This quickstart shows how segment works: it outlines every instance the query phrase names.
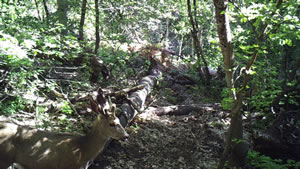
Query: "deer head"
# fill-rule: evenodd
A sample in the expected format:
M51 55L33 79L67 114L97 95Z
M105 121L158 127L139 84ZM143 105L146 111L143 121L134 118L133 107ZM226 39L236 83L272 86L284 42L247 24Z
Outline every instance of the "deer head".
M92 110L96 113L98 114L97 119L95 124L100 127L104 129L102 134L106 134L110 137L117 140L123 139L128 137L128 135L125 130L121 124L119 119L116 115L115 113L116 109L116 105L111 102L110 97L106 98L101 88L98 89L98 94L96 100L93 99L92 96L89 97Z

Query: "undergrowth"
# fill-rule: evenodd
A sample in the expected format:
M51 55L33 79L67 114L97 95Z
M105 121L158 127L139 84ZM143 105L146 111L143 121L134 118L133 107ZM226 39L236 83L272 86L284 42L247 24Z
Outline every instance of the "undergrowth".
M288 160L284 161L280 159L272 159L271 157L263 155L258 152L252 150L248 152L247 159L247 164L248 164L258 169L299 169L300 167L300 162L297 162L293 160Z

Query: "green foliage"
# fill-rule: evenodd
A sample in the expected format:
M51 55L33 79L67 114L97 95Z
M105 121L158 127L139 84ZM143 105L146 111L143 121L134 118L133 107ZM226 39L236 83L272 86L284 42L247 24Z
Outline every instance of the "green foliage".
M116 50L112 47L104 47L99 51L99 55L102 59L105 64L113 69L118 69L115 71L119 71L125 68L126 64L127 61L129 57L128 58L128 53L125 52L120 50Z
M132 68L133 67L128 67L128 64L130 60L130 55L128 52L120 50L117 50L113 47L108 47L110 46L105 47L103 46L99 52L99 56L107 67L108 67L109 70L111 70L111 76L115 78L115 80L119 81L125 79L126 79L129 77L134 77L136 76L135 72L136 73Z
M12 115L17 112L24 109L25 108L25 104L26 104L25 100L22 99L24 98L18 97L14 100L8 101L4 103L2 102L0 102L0 110L1 110L0 114L7 115Z
M270 169L288 169L292 168L299 169L300 167L300 162L296 162L293 160L288 160L285 162L279 159L273 159L270 157L263 155L262 156L259 152L253 151L249 151L247 157L247 163L257 168Z
M192 5L192 9L193 7L192 14L196 13L196 17L194 18L199 25L198 32L199 39L201 44L202 52L207 62L210 67L216 68L222 64L222 56L218 41L217 32L217 28L215 24L210 24L214 22L214 18L213 1L206 1L200 0L202 1L196 1L198 5L194 8ZM176 18L174 22L174 30L171 30L183 39L183 43L187 43L186 48L182 52L184 56L188 56L186 61L196 62L196 66L200 66L198 65L203 63L195 57L195 53L191 53L193 46L193 42L190 38L192 27L190 20L187 13L187 1L180 1L174 4L180 5L176 8L178 8L179 17Z
M222 98L223 98L221 102L221 105L224 110L231 110L231 109L233 105L233 101L234 101L231 95L230 96L231 92L226 88L224 88L221 94Z
M68 102L64 101L63 100L61 107L61 111L66 114L70 114L68 115L72 114L73 111L71 107Z
M257 62L257 76L254 76L252 83L254 84L253 89L254 90L256 90L251 98L250 104L259 110L268 110L268 108L272 102L273 100L277 95L279 93L282 91L281 86L282 81L277 79L278 75L277 68L272 65L265 65L264 62Z
M42 30L42 33L45 34L45 35L36 40L37 45L38 49L33 50L35 56L39 56L57 58L69 60L75 58L77 58L79 54L83 51L78 41L77 42L77 38L71 35L65 36L61 36L61 32L64 29L62 25L58 24L56 26L46 31Z
M25 106L24 105L29 101L23 101L26 99L24 95L29 94L36 88L37 80L38 75L41 71L36 70L32 69L33 61L28 55L27 48L28 50L28 44L23 43L22 42L20 46L20 41L10 35L0 32L0 68L7 72L7 76L5 77L6 87L11 89L7 91L11 96L15 96L14 99L16 100L11 100L5 103L2 103L2 109L9 114L12 114L19 110L23 110Z
M31 66L32 62L32 61L27 55L27 51L25 50L25 46L20 46L18 40L12 36L8 34L4 33L0 31L0 60L1 58L0 66L4 66L13 68L17 68L21 66Z
M135 132L133 133L137 132L137 130L141 127L137 124L139 123L135 123L132 125L130 125L130 130L131 128L132 132Z
M234 43L235 48L234 51L237 63L241 67L245 66L248 61L253 55L255 51L258 51L258 56L254 64L255 74L251 74L251 80L249 95L250 97L248 106L252 108L252 110L258 111L267 116L269 115L271 103L288 85L292 86L296 86L296 80L292 81L289 81L289 74L295 65L297 57L294 53L298 51L300 32L295 26L300 24L299 15L299 11L297 11L297 7L300 3L296 0L290 1L282 1L282 5L278 6L278 1L271 2L261 1L240 1L230 5L231 6L229 14L232 18L233 29L232 30L235 38ZM281 99L280 106L284 106L284 104L291 103L297 106L297 95L295 92L291 92ZM226 99L222 101L222 106L227 104L230 100ZM234 86L239 86L242 81L235 81L238 83ZM262 32L265 27L266 29Z

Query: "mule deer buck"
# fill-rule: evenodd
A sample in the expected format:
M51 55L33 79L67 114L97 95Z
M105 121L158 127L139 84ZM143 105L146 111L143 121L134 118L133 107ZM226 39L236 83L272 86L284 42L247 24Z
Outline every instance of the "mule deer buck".
M90 132L83 136L78 136L67 134L48 132L17 125L13 123L5 121L0 121L0 169L6 169L14 163L15 163L25 169L87 169L89 165L102 150L107 140L111 138L118 140L128 137L128 135L121 125L119 120L115 114L115 105L113 105L106 100L102 90L99 88L97 98L95 101L90 95L90 103L93 111L98 113L97 117Z

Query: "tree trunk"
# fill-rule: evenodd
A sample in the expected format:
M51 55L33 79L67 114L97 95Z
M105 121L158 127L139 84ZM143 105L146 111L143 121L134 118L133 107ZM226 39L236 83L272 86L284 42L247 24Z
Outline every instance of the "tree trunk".
M99 13L98 0L95 0L95 9L96 17L95 15L96 20L95 25L95 34L96 40L95 45L95 49L94 53L97 55L99 47L100 42L99 27Z
M97 56L99 48L100 41L99 28L99 5L98 7L99 0L95 0L95 16L96 20L95 25L95 35L96 39L95 43L94 56L93 54L90 58L91 68L92 69L91 76L91 82L95 83L96 82L97 82L98 77L100 72L101 72L104 79L107 79L110 73L107 67L102 63L101 59L98 59Z
M192 36L194 40L193 41L194 47L199 61L201 58L204 64L205 76L206 77L205 81L208 85L210 82L211 76L208 69L208 65L204 57L204 55L202 49L200 45L200 42L198 38L199 29L197 28L199 27L196 19L196 0L193 1L194 5L194 19L191 11L191 7L190 0L187 0L188 11L189 19L190 17L190 22L192 26ZM199 72L200 77L203 76L202 71Z
M46 16L46 22L48 25L49 19L49 13L47 5L46 0L43 0L43 4Z
M243 129L241 115L240 111L241 111L243 96L241 92L238 98L237 98L234 91L233 76L233 65L235 60L234 56L233 49L232 37L227 14L225 13L227 6L223 0L214 0L216 23L217 21L218 34L220 41L220 46L222 51L224 66L226 73L226 81L228 90L230 91L233 98L234 102L231 112L231 120L228 133L226 139L226 144L221 158L219 162L218 169L222 169L223 168L228 155L231 154L229 161L229 167L240 167L244 165L245 160L248 150L248 145L243 142ZM231 140L235 140L234 142Z
M57 10L56 15L57 13L59 23L63 24L64 26L64 28L62 32L64 34L68 33L67 32L67 24L68 20L67 15L68 11L67 13L68 7L68 0L57 0Z
M38 4L37 0L34 0L36 7L38 15L39 20L41 21L40 13Z
M81 12L81 16L79 28L79 41L83 41L84 39L84 31L83 29L85 20L86 8L87 0L83 0L82 3Z
M233 51L233 47L231 31L228 16L224 13L223 15L222 12L226 10L226 8L224 0L214 0L215 10L215 16L216 18L218 31L218 35L220 40L220 45L223 57L224 67L226 74L226 79L227 87L230 89L234 88L233 79L233 66L235 61L235 57ZM233 96L235 96L235 93L233 93Z

